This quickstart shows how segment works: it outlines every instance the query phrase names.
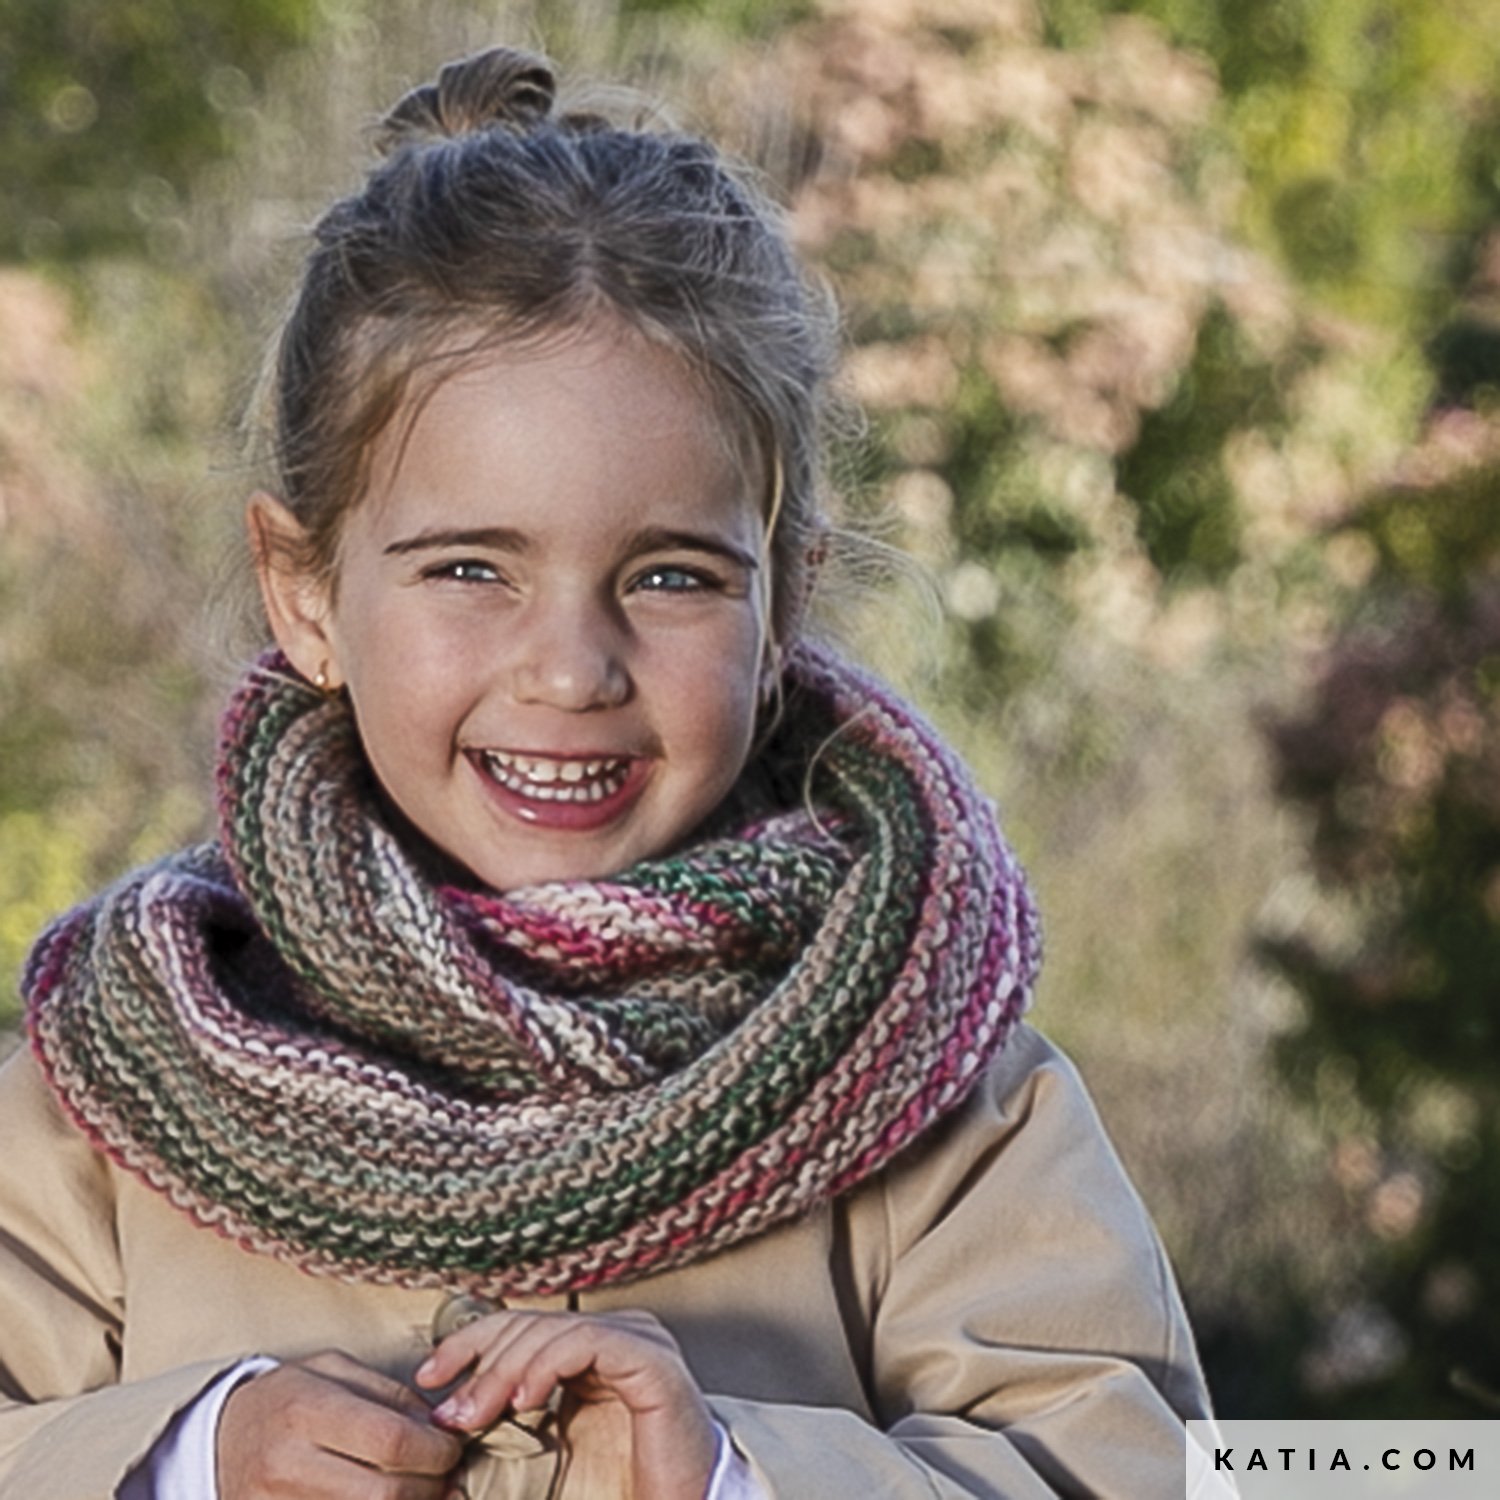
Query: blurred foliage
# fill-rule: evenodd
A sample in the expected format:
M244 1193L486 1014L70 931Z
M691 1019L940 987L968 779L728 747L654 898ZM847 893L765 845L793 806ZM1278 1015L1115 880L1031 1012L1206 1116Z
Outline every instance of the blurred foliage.
M75 277L71 299L33 276L0 273L0 777L0 957L10 994L20 955L41 922L128 864L180 841L203 824L201 778L208 742L202 626L204 602L227 517L203 506L203 444L222 416L222 357L213 309L176 278L134 263L106 263ZM85 343L76 327L86 317L94 333Z
M267 64L308 33L316 0L44 0L0 0L0 157L6 164L0 187L0 257L70 257L170 240L197 169L233 145L235 117L253 106Z
M1336 1132L1335 1161L1370 1260L1356 1311L1381 1336L1352 1370L1338 1370L1336 1349L1322 1353L1341 1377L1325 1396L1331 1407L1357 1415L1404 1415L1415 1407L1456 1416L1484 1416L1494 1409L1481 1393L1500 1391L1500 1318L1481 1291L1500 1274L1500 1213L1493 1190L1500 1137L1500 688L1500 429L1461 405L1439 410L1393 486L1372 496L1342 531L1343 544L1361 553L1371 576L1347 625L1331 644L1308 703L1272 729L1282 789L1309 810L1312 859L1325 893L1320 919L1264 938L1264 951L1303 996L1303 1019L1280 1042L1283 1069L1315 1104L1331 1082L1354 1101Z
M6 853L0 864L0 963L8 974L15 974L44 921L81 898L88 888L88 830L71 828L50 806L45 812L25 810L0 814L0 846Z
M847 384L870 427L842 458L854 517L920 562L932 587L883 588L852 616L860 646L929 705L999 797L1049 916L1042 1021L1078 1053L1180 1264L1224 1412L1456 1411L1453 1380L1495 1388L1495 1329L1474 1311L1496 1263L1496 1227L1480 1195L1497 1149L1490 983L1497 939L1500 448L1500 21L1474 0L651 0L216 0L0 1L0 137L6 152L0 255L29 263L0 279L0 971L12 971L38 922L117 871L204 829L213 708L236 653L205 627L254 470L228 443L308 222L352 180L371 115L447 58L501 39L550 50L568 76L630 77L759 163L848 313ZM1261 733L1267 721L1279 784L1308 822L1278 814ZM1294 1113L1274 1089L1273 1057L1311 1107Z
M804 18L816 8L812 0L619 0L618 15L626 23L638 16L661 18L672 21L685 17L709 21L717 29L729 34L742 33L762 35L791 22Z
M1469 245L1500 207L1495 79L1500 69L1500 31L1490 0L1263 0L1115 0L1111 8L1149 15L1165 24L1176 40L1212 58L1225 95L1225 124L1249 179L1244 218L1260 244L1276 247L1300 283L1344 313L1419 336L1446 315L1465 273Z
M1495 88L1500 22L1479 10L1387 4L1348 7L1338 33L1327 15L1297 12L1305 46L1298 74L1249 86L1280 97L1264 118L1284 134L1299 119L1295 93L1341 77L1350 125L1340 145L1326 139L1321 171L1345 165L1338 187L1315 204L1291 168L1314 155L1290 140L1259 167L1290 227L1299 190L1308 206L1342 215L1356 245L1346 264L1316 262L1316 249L1281 228L1289 261L1320 297L1406 327L1433 367L1434 400L1419 438L1327 533L1326 548L1356 584L1304 702L1271 724L1279 788L1305 810L1315 886L1298 920L1264 930L1261 951L1299 995L1295 1018L1276 1048L1284 1073L1326 1126L1332 1187L1344 1202L1355 1282L1302 1305L1317 1315L1294 1366L1312 1410L1354 1415L1492 1416L1500 1386L1500 1324L1481 1293L1500 1269L1500 1219L1490 1187L1500 1154L1500 989L1500 447L1500 232L1500 101ZM1344 51L1343 72L1321 72L1330 50Z

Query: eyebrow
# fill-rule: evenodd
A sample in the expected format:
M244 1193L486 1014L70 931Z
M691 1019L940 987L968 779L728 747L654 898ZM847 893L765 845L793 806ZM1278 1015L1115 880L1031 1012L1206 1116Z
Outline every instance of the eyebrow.
M525 533L512 528L497 527L466 529L429 529L388 544L383 550L383 555L392 556L421 551L457 547L482 547L525 554L533 547Z
M467 529L429 529L388 544L382 555L395 556L416 552L461 547L481 547L523 555L534 550L534 543L525 532L509 527L484 527ZM746 550L718 537L698 532L648 526L636 532L627 541L624 551L625 558L633 558L652 552L686 550L720 557L752 572L759 569L759 560Z
M760 561L750 552L716 536L696 532L657 527L647 527L638 531L628 540L624 556L632 558L651 552L682 550L700 552L723 558L751 572L758 570Z

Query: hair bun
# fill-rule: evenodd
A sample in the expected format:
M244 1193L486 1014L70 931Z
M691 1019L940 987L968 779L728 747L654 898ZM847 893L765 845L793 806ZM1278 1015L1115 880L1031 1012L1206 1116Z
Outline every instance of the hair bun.
M443 66L435 83L422 84L402 97L383 120L376 141L377 150L386 155L409 141L436 138L450 138L500 125L525 133L548 119L557 91L551 63L539 55L505 47L497 47Z

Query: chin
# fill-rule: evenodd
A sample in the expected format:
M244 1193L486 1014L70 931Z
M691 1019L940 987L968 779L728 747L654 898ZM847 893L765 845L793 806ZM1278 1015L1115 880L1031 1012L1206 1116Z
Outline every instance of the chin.
M557 851L544 854L518 852L512 859L491 857L466 867L476 882L498 893L540 884L573 881L601 880L620 873L643 856L623 852L612 855L602 850L595 853Z

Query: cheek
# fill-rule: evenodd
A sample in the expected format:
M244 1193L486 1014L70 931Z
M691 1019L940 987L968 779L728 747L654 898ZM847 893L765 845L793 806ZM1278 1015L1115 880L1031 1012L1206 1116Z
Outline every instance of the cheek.
M760 669L762 632L754 617L749 614L720 622L712 630L676 632L650 643L650 671L658 678L675 678L709 699L728 702L746 693L753 697Z
M753 620L731 624L707 638L691 636L676 643L663 643L654 654L652 675L658 699L665 695L669 713L678 730L679 742L691 742L721 764L725 756L743 756L752 739L759 698L760 660L760 630Z
M480 633L422 606L422 600L406 593L361 595L352 591L337 616L339 651L350 679L370 693L407 693L420 696L460 680L471 673L482 656Z
M344 621L344 675L367 754L384 782L400 777L402 768L446 764L450 747L472 702L473 684L479 679L474 650L451 633L435 632L391 609L364 613L351 608ZM399 794L399 787L388 785L387 790Z

